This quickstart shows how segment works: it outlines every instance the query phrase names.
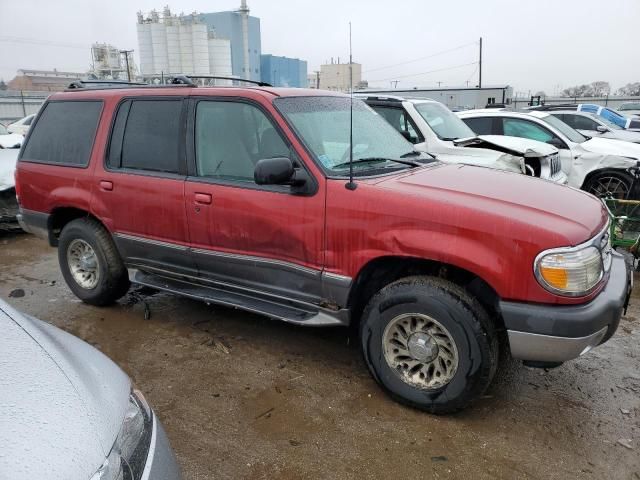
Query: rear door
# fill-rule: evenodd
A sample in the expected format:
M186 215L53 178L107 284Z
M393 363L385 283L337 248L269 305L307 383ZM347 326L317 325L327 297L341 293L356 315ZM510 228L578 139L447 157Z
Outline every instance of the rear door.
M186 100L179 97L145 97L125 99L117 106L105 161L95 170L92 209L95 215L102 220L113 234L117 246L128 266L163 273L197 275L196 267L188 250L188 230L184 204L184 187L186 175L186 166L184 146L184 130L186 115Z
M321 274L324 256L324 213L325 193L295 152L283 131L267 109L259 104L234 98L193 99L188 137L193 141L189 149L191 175L187 179L185 196L191 243L200 274L206 280L317 303L321 295ZM307 170L312 188L302 193L287 185L259 186L254 181L255 164L262 158L289 157L298 167Z

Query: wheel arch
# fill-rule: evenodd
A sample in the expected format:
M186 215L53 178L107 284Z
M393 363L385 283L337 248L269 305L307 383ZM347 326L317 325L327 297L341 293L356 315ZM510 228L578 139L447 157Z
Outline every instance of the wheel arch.
M62 229L71 221L81 218L91 218L103 225L105 224L89 212L80 208L68 206L61 206L53 209L50 214L48 221L49 244L54 247L58 247L58 242Z
M449 263L421 258L400 256L384 256L373 259L363 266L353 281L348 295L347 306L351 311L352 325L358 325L364 308L373 295L385 286L395 281L405 277L417 275L427 275L446 279L465 289L479 301L492 318L497 320L496 326L499 330L504 326L498 308L499 296L495 289L481 277L468 270Z

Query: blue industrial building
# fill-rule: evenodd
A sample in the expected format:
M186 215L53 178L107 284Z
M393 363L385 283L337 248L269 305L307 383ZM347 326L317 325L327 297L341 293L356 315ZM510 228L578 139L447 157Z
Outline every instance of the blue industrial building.
M261 56L261 71L262 73L261 80L274 86L307 88L307 62L303 60L268 54L261 55Z
M199 14L200 19L215 33L216 37L230 40L231 46L232 74L237 77L260 81L261 77L261 43L260 22L259 18L248 15L248 9L245 4L239 11L234 11L207 13ZM248 58L249 73L246 71L243 41L243 15L247 16Z

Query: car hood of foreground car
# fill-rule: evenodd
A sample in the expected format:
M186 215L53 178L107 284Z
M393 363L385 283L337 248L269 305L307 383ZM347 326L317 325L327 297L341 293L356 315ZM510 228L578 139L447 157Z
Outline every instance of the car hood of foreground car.
M450 213L446 221L450 228L467 228L475 222L500 228L515 235L517 231L526 236L526 241L535 240L541 231L549 232L547 237L560 245L574 245L583 242L597 234L603 227L608 218L602 203L594 196L566 186L518 174L471 166L442 164L410 171L404 174L387 177L377 182L377 187L393 190L396 196L410 196L417 207L423 205L430 210L423 212L417 211L417 216L435 219L434 211ZM516 229L515 224L521 224L524 228Z
M81 340L44 322L22 315L0 300L0 330L2 334L0 354L0 478L13 480L52 479L89 479L104 462L116 438L125 415L131 386L128 377L107 357Z

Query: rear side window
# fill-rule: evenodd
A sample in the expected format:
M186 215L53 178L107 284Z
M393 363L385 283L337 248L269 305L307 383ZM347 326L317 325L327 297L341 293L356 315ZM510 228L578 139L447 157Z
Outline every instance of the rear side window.
M489 135L493 134L493 117L479 117L477 118L464 118L462 119L467 125L472 130L478 135Z
M125 102L119 107L113 129L108 158L108 167L113 168L122 168L158 172L179 173L181 169L180 150L180 133L182 105L182 99L169 100L131 100Z
M531 139L543 142L547 142L555 137L544 128L532 122L525 120L513 118L503 118L503 131L505 136L511 136Z
M102 101L54 101L46 105L30 135L21 158L28 161L83 167L88 165L94 139L102 107Z

